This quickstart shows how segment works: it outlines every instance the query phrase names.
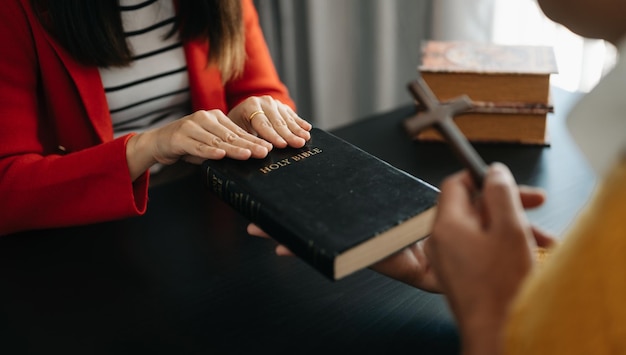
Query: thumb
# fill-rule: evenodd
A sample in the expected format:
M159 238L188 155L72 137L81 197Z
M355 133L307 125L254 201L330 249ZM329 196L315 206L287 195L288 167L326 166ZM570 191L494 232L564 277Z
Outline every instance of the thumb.
M486 175L482 193L483 211L486 215L486 219L487 227L496 229L505 230L509 229L513 225L519 225L525 218L523 207L521 203L518 187L510 171L504 164L498 163L494 163L489 168Z

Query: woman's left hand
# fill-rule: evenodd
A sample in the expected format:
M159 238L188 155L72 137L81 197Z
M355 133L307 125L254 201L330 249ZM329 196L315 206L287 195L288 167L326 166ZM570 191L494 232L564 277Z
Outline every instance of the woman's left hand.
M311 124L300 117L287 105L267 95L263 96L256 96L250 97L240 103L236 106L228 113L228 117L237 124L247 130L248 132L256 134L278 148L283 148L289 146L297 148L304 146L306 142L310 137Z

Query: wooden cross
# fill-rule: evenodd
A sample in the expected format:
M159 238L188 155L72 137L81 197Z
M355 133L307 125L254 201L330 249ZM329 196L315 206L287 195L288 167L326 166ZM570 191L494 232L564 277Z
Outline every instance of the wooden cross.
M455 115L465 111L472 107L472 103L468 96L464 95L453 100L442 103L441 104L426 83L420 76L419 78L408 85L409 90L415 99L425 110L419 112L414 116L404 121L406 130L412 135L423 129L434 126L450 145L453 151L469 171L477 187L482 188L483 181L487 170L487 165L467 139L458 128L453 119Z

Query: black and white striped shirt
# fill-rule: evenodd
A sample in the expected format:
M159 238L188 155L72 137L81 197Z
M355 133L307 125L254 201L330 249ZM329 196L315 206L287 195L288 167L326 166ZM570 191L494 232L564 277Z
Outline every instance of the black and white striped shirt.
M113 125L115 138L131 132L141 132L151 128L159 127L190 113L190 96L186 62L181 40L175 35L165 38L174 25L175 11L172 0L119 0L121 15L127 42L134 56L131 65L123 68L115 67L99 69L104 87Z

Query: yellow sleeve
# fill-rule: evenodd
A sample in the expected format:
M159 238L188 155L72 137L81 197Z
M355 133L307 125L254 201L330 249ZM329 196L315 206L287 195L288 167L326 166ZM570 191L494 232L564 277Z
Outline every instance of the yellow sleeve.
M626 159L623 159L602 183L593 200L570 233L547 260L544 265L528 278L513 305L506 328L505 345L505 354L626 354Z

